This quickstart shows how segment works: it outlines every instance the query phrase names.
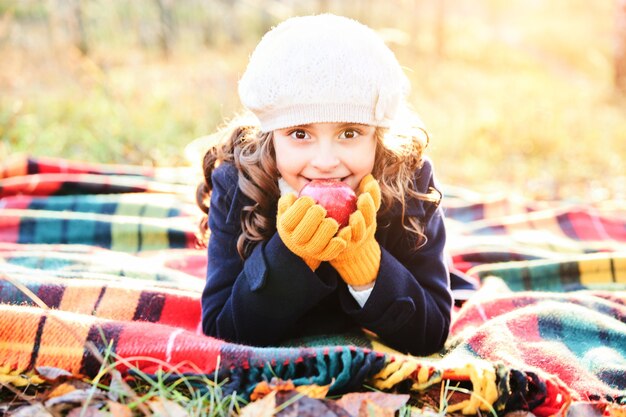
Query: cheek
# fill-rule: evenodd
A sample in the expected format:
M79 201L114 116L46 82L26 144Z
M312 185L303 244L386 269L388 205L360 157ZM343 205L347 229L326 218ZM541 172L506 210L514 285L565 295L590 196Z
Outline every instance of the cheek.
M373 169L375 161L375 157L376 149L375 141L373 139L368 143L362 146L352 154L352 160L354 161L355 169L360 173L370 173Z
M372 172L375 162L375 155L373 151L368 155L370 155L369 157L364 164L365 168L366 169L368 173Z
M300 164L300 153L290 147L284 142L279 140L274 142L275 155L276 165L279 172L283 178L285 178L298 173Z

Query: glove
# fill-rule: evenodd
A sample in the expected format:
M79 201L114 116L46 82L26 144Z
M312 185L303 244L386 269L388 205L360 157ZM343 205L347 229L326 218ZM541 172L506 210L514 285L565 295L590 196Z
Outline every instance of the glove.
M345 282L351 286L361 286L369 284L375 281L380 267L381 251L380 246L374 236L377 227L376 216L381 204L381 195L380 186L370 173L361 180L359 187L359 196L357 200L357 210L349 216L349 224L340 230L337 236L346 242L346 248L337 256L330 260L331 265L335 268Z
M327 261L338 255L346 246L346 242L335 236L339 228L338 222L331 218L326 218L326 210L309 196L297 198L293 192L280 197L278 202L277 229L282 240L293 253L301 257L314 272L322 261Z

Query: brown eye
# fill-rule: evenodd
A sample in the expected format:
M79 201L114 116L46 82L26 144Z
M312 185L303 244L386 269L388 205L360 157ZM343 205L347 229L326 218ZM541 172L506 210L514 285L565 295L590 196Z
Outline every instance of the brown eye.
M295 139L300 140L308 139L308 134L303 130L299 129L294 131L289 135Z
M340 137L343 139L353 139L359 136L359 132L355 130L351 129L347 129L342 133Z

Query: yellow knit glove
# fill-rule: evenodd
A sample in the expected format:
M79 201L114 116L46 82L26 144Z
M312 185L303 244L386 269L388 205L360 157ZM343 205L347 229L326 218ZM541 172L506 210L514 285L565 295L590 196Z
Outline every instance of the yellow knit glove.
M316 270L321 261L327 261L338 255L346 246L346 242L335 236L339 228L338 222L331 218L326 218L326 210L309 196L297 198L294 193L288 193L280 198L278 202L277 229L282 240L291 251L302 258L312 270Z
M371 283L376 279L380 265L381 253L380 246L374 236L377 227L376 216L381 204L381 195L380 186L370 173L361 180L359 187L359 196L357 202L357 210L350 215L349 224L338 232L338 237L348 242L346 248L336 257L330 260L331 265L335 268L345 282L351 286L363 286Z

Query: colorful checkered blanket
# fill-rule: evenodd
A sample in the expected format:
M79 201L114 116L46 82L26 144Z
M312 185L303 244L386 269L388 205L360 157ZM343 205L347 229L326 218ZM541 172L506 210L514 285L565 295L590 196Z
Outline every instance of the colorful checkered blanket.
M360 390L366 385L379 389L410 392L417 398L444 385L455 388L447 411L475 414L494 409L499 416L515 410L528 410L538 416L562 415L582 404L602 413L626 411L626 203L614 201L586 205L521 201L506 197L489 197L447 187L446 211L449 234L448 250L454 267L480 281L481 287L455 314L446 350L430 357L411 357L395 352L366 335L348 335L343 339L329 339L303 346L262 348L232 344L202 335L198 330L200 318L199 300L206 264L205 251L196 247L195 235L200 214L193 201L197 174L188 168L154 169L130 166L88 164L65 160L13 158L0 167L0 382L18 384L33 377L36 367L49 366L92 377L102 368L102 356L113 357L118 370L129 372L211 375L226 381L224 388L247 396L258 382L276 377L302 384L331 385L330 395Z

